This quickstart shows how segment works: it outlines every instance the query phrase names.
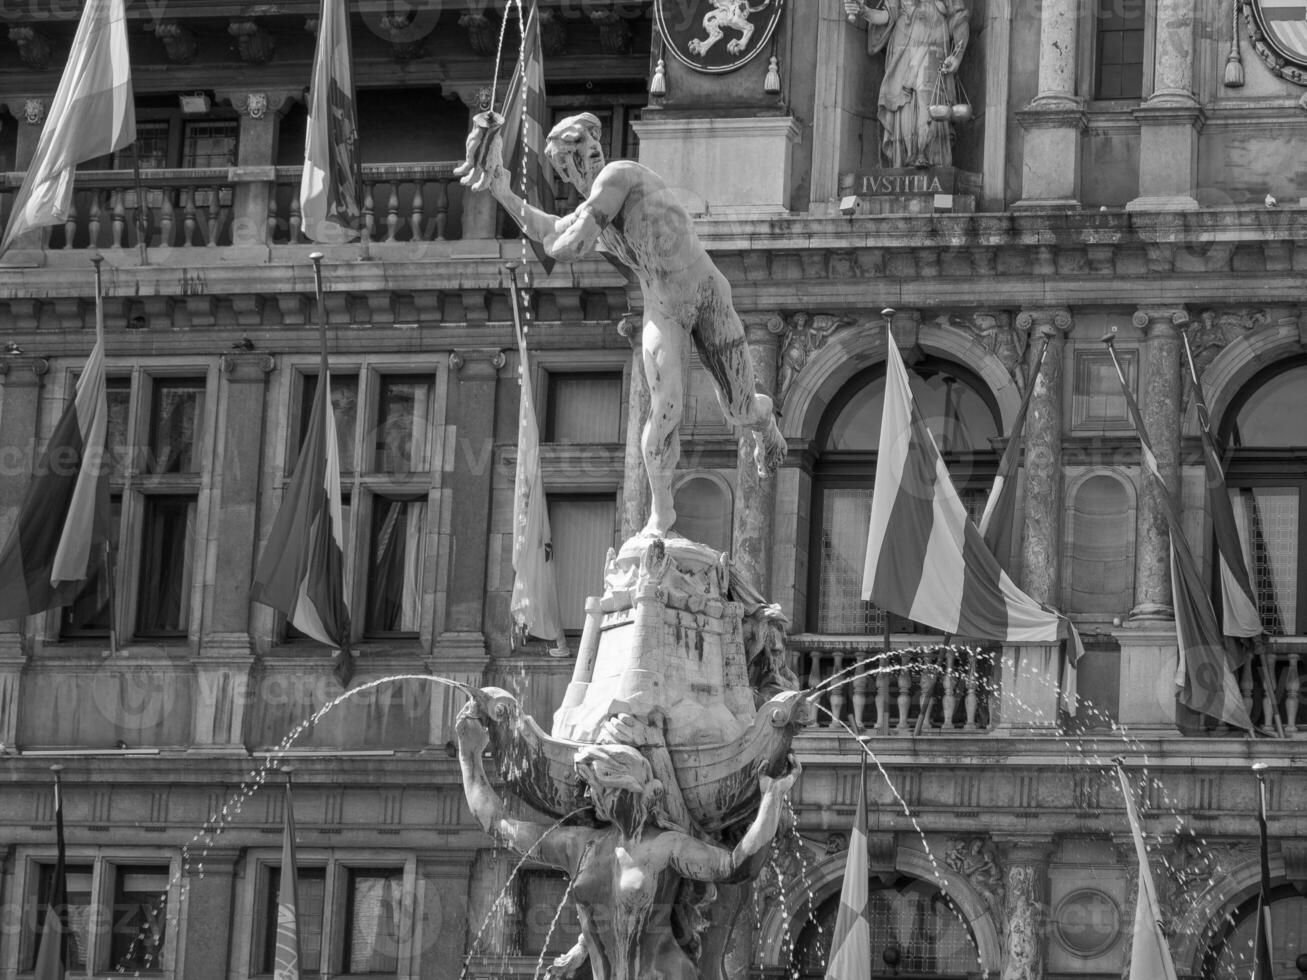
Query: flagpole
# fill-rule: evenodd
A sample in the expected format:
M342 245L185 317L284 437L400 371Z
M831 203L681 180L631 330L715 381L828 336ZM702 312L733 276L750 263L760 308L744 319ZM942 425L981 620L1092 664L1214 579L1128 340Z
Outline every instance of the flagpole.
M149 222L147 204L142 185L139 151L139 138L133 140L132 147L132 156L134 180L137 202L135 221L137 228L139 252L142 266L148 266L147 238Z
M1274 980L1272 961L1274 949L1271 927L1271 896L1268 842L1266 790L1265 775L1268 765L1262 761L1251 766L1258 785L1258 814L1260 881L1254 949L1253 980Z
M105 553L105 567L109 598L109 652L111 656L117 654L116 605L116 593L110 541L107 537L104 543ZM103 255L97 251L90 257L94 267L96 310L96 343L103 345L104 328L102 268ZM99 465L105 465L102 458Z

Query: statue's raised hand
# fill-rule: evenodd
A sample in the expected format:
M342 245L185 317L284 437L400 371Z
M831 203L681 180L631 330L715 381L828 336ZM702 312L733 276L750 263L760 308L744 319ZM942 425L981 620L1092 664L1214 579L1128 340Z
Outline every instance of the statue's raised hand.
M453 172L461 178L460 183L473 191L478 192L489 189L496 193L509 188L509 176L503 166L503 142L502 129L505 118L497 113L487 111L476 115L465 144L465 159Z
M487 726L487 716L481 703L475 697L469 699L456 717L455 732L460 752L479 757L489 743L489 734Z
M786 762L787 768L785 773L779 777L773 778L766 773L766 763L760 766L758 776L760 790L764 796L770 793L783 796L788 793L801 774L802 768L796 757L792 753L787 756Z

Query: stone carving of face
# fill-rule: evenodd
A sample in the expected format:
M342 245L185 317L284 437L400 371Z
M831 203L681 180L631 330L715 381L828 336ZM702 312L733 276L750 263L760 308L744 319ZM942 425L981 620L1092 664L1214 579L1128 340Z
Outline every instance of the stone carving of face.
M583 194L588 195L599 173L605 165L604 154L600 143L601 125L597 117L590 113L583 113L562 119L549 133L545 150L546 155L559 175Z

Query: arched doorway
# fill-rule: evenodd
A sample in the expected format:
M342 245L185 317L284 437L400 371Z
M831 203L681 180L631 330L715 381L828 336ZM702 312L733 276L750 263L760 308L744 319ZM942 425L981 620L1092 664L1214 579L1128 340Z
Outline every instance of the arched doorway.
M963 915L952 900L933 883L902 874L887 884L883 879L871 879L869 893L872 959L870 980L893 977L903 980L960 980L984 975L975 939ZM831 939L838 913L839 893L829 896L800 930L790 965L792 980L819 980L824 977Z
M1243 980L1251 975L1257 904L1257 898L1255 894L1239 906L1229 919L1226 927L1217 933L1209 944L1203 961L1202 976L1205 980ZM1294 964L1299 954L1307 951L1307 900L1290 885L1282 885L1272 891L1271 917L1273 942L1272 957L1274 976L1279 980L1296 980L1301 975Z

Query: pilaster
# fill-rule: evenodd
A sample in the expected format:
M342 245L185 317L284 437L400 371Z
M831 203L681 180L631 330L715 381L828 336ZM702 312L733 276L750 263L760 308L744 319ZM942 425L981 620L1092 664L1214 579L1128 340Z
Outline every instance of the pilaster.
M772 528L777 482L776 473L760 477L754 456L755 442L752 432L743 429L737 451L737 471L731 556L746 580L765 596L769 594L773 536ZM776 401L780 333L785 329L784 319L777 313L751 313L743 316L758 391Z
M1145 334L1145 366L1141 405L1145 427L1162 479L1173 498L1178 500L1179 490L1180 406L1181 402L1181 326L1190 320L1184 307L1140 308L1133 316L1133 324ZM1141 490L1137 521L1135 581L1135 605L1131 612L1131 621L1173 619L1170 565L1169 533L1161 490L1141 468Z
M1005 957L1001 974L1002 980L1043 980L1045 973L1044 949L1048 906L1048 865L1055 846L1051 839L1018 838L1007 843L1005 851L1005 930L1004 941Z
M234 186L232 242L234 247L270 245L269 206L275 207L272 197L275 175L274 169L280 121L285 112L301 97L296 90L217 90L219 101L229 102L239 113L239 134L236 170L246 177L257 177L262 179L240 181Z
M45 358L29 355L0 355L0 478L0 537L0 546L7 541L16 521L29 485L36 457L41 386L50 365ZM14 620L0 620L0 659L22 657L22 622ZM0 740L12 745L5 737L7 712L0 697Z
M446 851L419 851L416 856L417 900L413 946L420 971L414 974L416 980L458 980L469 940L469 894L474 856Z
M236 866L244 852L237 848L210 848L204 852L203 860L194 862L184 873L187 909L186 920L187 925L181 937L183 952L178 964L177 974L192 980L225 980L228 974L231 945L231 928Z

